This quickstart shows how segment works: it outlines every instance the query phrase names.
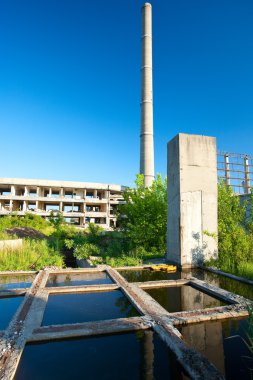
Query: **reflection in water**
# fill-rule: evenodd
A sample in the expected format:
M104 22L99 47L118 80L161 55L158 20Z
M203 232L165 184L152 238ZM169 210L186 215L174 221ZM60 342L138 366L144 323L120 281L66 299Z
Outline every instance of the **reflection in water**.
M75 339L26 345L25 349L23 353L15 376L15 380L26 380L33 379L40 380L44 379L51 380L59 379L63 380L72 379L78 379L129 380L149 380L153 379L162 380L181 380L186 379L179 364L175 361L173 355L156 334L150 331L102 336L98 337Z
M253 300L253 286L246 284L240 282L221 275L219 275L206 271L196 269L192 271L192 276L209 283L214 285L231 292L242 296L249 299Z
M143 351L142 356L143 360L140 362L142 363L141 374L143 374L143 378L146 380L153 380L154 376L154 356L153 331L145 331L143 334L142 345Z
M191 347L196 349L209 359L225 376L227 380L251 379L251 373L253 376L253 359L252 355L243 341L246 337L245 333L247 330L247 323L246 319L240 319L236 320L229 320L221 322L209 322L189 325L181 328L180 329L184 339Z
M112 279L104 272L93 272L91 273L61 274L51 274L48 279L46 287L50 287L71 286L85 285L102 284L109 284L113 283Z
M140 270L120 270L118 271L127 281L132 282L144 282L149 281L168 280L174 280L181 279L181 272L169 273L161 271L154 271L147 269L142 269Z
M188 285L184 285L179 287L167 287L151 289L144 289L149 294L162 306L169 312L173 312L188 311L198 309L202 309L214 307L221 306L225 305L225 303L198 290Z
M0 276L0 291L14 289L25 289L30 287L33 280L34 280L35 276L25 275L13 276L13 275L4 275Z
M91 293L79 293L50 295L48 300L43 319L42 325L77 323L92 321L94 321L127 317L140 315L119 289L114 291Z
M2 330L6 328L14 314L17 310L24 298L25 297L20 296L18 297L0 298L0 330Z

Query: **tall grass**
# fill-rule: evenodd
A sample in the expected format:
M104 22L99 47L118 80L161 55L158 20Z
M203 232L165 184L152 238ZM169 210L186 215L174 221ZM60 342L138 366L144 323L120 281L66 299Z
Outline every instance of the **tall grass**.
M242 277L253 280L253 262L244 262L239 264L237 269L236 274Z
M46 240L37 241L28 239L23 241L23 245L22 248L16 250L4 249L0 251L0 271L15 270L38 270L44 267L51 266L64 267L64 261L62 255L51 247L49 247Z

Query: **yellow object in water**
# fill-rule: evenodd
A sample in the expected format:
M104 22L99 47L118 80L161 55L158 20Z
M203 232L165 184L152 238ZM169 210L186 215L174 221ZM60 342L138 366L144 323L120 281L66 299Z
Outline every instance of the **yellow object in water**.
M158 271L175 272L177 271L177 267L172 265L168 265L162 264L164 265L154 265L150 267L152 269L150 270Z

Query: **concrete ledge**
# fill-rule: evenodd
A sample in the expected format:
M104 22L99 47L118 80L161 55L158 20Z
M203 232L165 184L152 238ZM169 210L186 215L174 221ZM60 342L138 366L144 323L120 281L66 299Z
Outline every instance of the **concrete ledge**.
M101 335L126 332L146 329L150 329L150 325L146 322L144 317L133 317L131 318L124 318L98 321L94 322L89 322L77 324L65 325L59 325L49 326L38 328L33 331L33 335L27 340L30 342L52 340L75 337L84 337L97 335Z
M208 267L199 267L203 270L205 270L211 272L215 274L221 275L232 279L246 284L253 285L253 281L245 278L243 277L241 277L228 273L222 271L214 268Z
M92 292L96 292L111 291L119 289L119 286L116 284L106 284L104 285L81 285L77 287L76 286L62 287L51 287L45 288L45 292L46 291L50 294L77 293Z
M38 273L38 271L0 271L0 276L8 276L13 275L11 276L26 275L34 275Z
M222 300L229 303L236 304L248 304L252 306L253 302L243 297L223 289L207 283L203 281L194 278L190 281L190 285L195 288L203 291L208 294L212 296L215 296Z
M27 291L27 289L12 289L10 290L4 290L0 292L0 298L7 298L21 296L25 295Z
M242 317L248 317L248 312L242 306L238 305L231 305L233 306L228 306L209 309L203 310L197 310L190 312L171 313L171 317L173 320L173 325L178 326L183 326L196 323L212 321L232 319L236 319Z
M192 349L182 340L182 336L176 327L208 321L222 320L248 316L247 305L252 305L252 301L199 280L192 277L188 279L168 280L130 283L126 280L114 269L107 266L82 270L45 270L38 273L30 289L19 290L26 292L24 301L13 318L6 332L0 332L0 378L7 380L13 379L23 350L27 342L36 342L78 337L92 336L150 329L154 330L175 355L176 359L181 365L187 375L192 379L223 379L223 377L209 361L199 353ZM120 289L143 316L110 320L63 325L45 326L41 327L42 321L49 294L107 291ZM170 313L143 290L149 288L159 288L173 286L181 286L188 284L196 288L233 304L231 305L212 308ZM68 287L45 287L49 276L56 274L95 272L105 271L116 284L85 285ZM14 273L9 271L8 275Z
M152 281L141 282L131 283L143 289L146 288L152 288L171 287L177 287L190 283L190 280L184 279L181 279L177 280L170 280Z
M55 275L56 274L77 274L84 273L97 272L101 272L106 271L107 266L96 266L98 267L90 268L70 269L70 268L63 269L49 270L49 274L51 275L51 274Z

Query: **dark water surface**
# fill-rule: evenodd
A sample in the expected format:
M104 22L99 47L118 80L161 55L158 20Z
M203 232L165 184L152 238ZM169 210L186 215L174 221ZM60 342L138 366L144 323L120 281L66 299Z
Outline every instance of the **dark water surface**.
M20 296L18 297L0 298L0 330L4 330L8 325L10 321L20 305L24 298L25 297Z
M140 270L120 270L118 271L127 281L132 282L144 282L148 281L169 280L176 280L181 278L181 272L178 271L174 273L169 273L161 271L154 271L147 269L142 269Z
M180 329L185 341L193 348L200 352L210 360L225 376L227 380L250 380L252 375L253 379L253 356L248 349L242 338L246 339L247 323L247 319L233 320L222 321L224 322L209 322L189 325L181 328Z
M162 306L169 312L173 312L188 311L198 309L202 309L220 306L224 306L226 304L220 300L210 296L205 293L187 285L184 285L179 287L167 287L152 289L145 289L146 292L152 297Z
M36 276L24 275L3 275L1 276L0 277L0 291L12 289L25 289L30 287L35 277Z
M114 291L90 293L78 293L54 295L49 296L43 319L42 325L60 324L79 323L85 322L119 318L136 316L139 315L138 313L123 293L119 290Z
M60 274L54 274L56 275L51 274L48 279L46 287L51 287L72 286L84 285L103 284L109 284L113 283L112 279L109 277L107 273L103 272L92 272L94 273Z
M211 272L210 272L197 269L192 271L192 275L197 278L204 281L221 288L237 294L249 299L253 300L253 286L234 280L224 276L215 274Z
M169 380L184 380L188 378L182 374L182 370L173 357L171 353L157 335L150 331L88 338L41 343L39 344L27 344L24 351L18 368L15 376L15 380L53 380L57 379L62 380L76 379L99 380L142 380L146 379Z

